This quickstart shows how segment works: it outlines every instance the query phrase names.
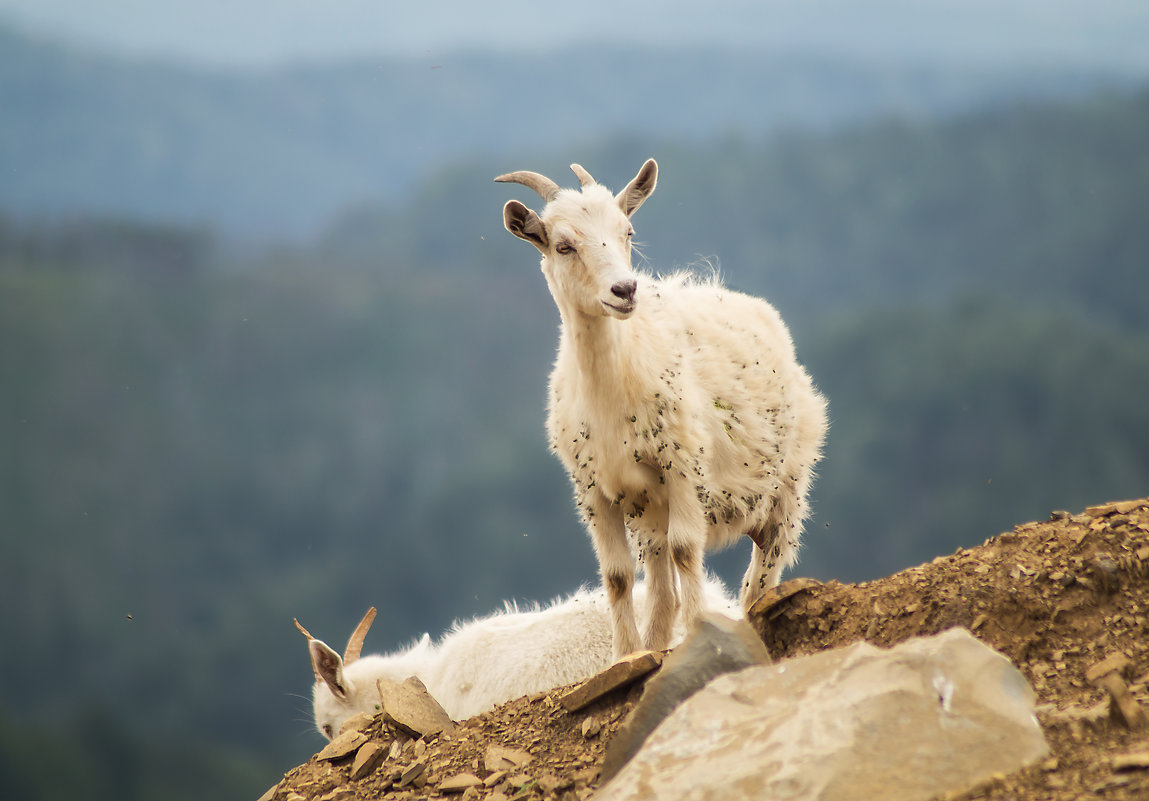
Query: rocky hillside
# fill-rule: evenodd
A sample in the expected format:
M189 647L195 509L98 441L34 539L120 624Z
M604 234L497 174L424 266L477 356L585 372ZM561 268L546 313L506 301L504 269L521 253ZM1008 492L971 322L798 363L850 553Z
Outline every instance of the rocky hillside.
M776 661L847 645L863 639L883 647L959 625L1012 660L1037 692L1038 716L1051 752L1047 759L1026 769L946 796L948 801L980 799L1068 801L1085 797L1132 801L1149 797L1149 727L1144 710L1149 698L1149 498L1145 499L1090 507L1079 515L1056 510L1048 521L1023 524L972 547L880 580L859 584L788 582L767 603L759 603L751 621ZM559 703L563 690L521 698L458 725L452 733L407 741L380 717L364 723L358 747L343 757L316 757L292 771L263 797L267 801L454 798L481 799L584 799L594 792L606 745L642 692L641 683L610 694L572 714Z

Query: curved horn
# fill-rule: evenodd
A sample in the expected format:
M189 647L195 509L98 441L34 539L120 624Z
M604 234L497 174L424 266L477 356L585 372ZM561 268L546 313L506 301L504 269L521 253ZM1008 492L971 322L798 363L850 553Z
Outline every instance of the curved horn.
M293 618L296 627L308 640L309 644L316 639L313 635L299 623L298 619ZM322 682L322 679L313 658L312 660L313 672L317 683Z
M294 623L297 629L310 641L316 638L306 629L301 625L297 618L293 618Z
M529 171L518 171L498 176L494 180L498 182L520 183L536 192L547 202L552 201L561 189L555 182L538 173Z
M576 163L570 165L570 169L574 172L580 182L580 186L584 188L588 186L596 183L595 179L580 165Z
M344 666L348 665L359 659L365 638L376 615L376 607L371 607L367 612L349 639L347 647L343 658Z

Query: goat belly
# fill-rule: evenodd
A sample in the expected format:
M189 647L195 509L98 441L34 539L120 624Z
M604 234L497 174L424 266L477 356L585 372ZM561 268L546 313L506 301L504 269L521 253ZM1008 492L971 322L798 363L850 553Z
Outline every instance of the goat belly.
M612 469L599 471L597 480L603 494L610 500L628 505L639 501L640 496L648 495L647 489L658 482L659 471L651 466L635 461L633 456L630 461L614 462Z

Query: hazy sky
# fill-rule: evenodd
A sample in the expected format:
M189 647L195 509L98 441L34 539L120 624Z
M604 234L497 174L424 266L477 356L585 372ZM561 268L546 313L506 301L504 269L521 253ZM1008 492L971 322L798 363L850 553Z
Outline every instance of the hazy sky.
M354 56L420 55L429 57L459 47L547 50L554 47L609 41L661 44L738 44L791 45L865 56L940 55L970 61L1026 60L1053 63L1149 65L1149 0L692 0L586 0L530 3L523 0L424 0L400 3L393 0L0 0L0 20L41 36L89 43L108 50L211 64L263 65Z

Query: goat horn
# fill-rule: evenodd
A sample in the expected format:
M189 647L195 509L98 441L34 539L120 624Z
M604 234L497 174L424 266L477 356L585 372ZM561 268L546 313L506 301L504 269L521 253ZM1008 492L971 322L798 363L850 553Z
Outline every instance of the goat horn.
M518 171L498 176L494 180L498 182L508 182L521 184L535 191L547 202L552 201L561 189L555 182L538 173L529 171Z
M351 636L348 642L343 661L345 666L350 664L359 659L365 638L376 615L376 607L371 607L367 612Z
M596 183L595 179L580 165L576 163L570 165L570 169L574 172L580 182L580 186L584 188L588 186Z
M296 618L292 618L297 629L308 639L309 643L315 639L308 630L303 627ZM322 679L313 659L312 662L314 676L317 684L323 680Z

